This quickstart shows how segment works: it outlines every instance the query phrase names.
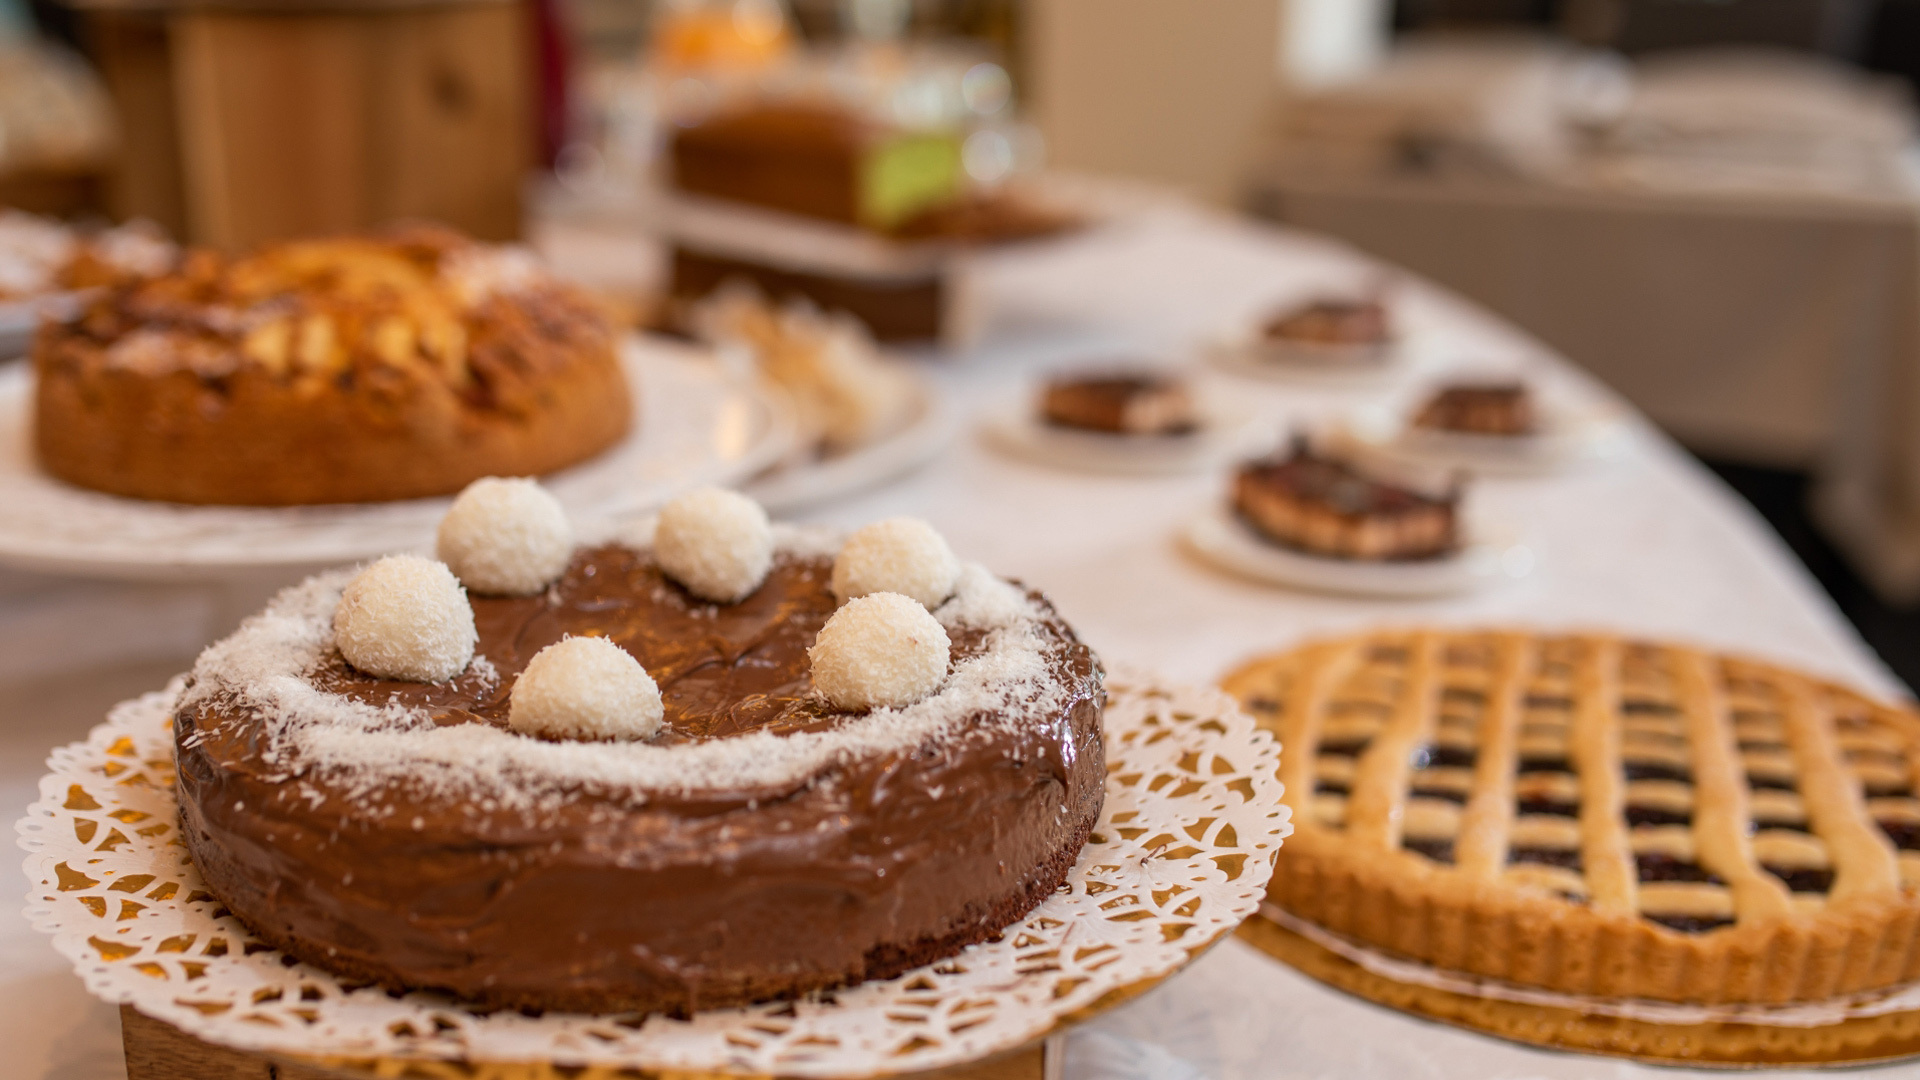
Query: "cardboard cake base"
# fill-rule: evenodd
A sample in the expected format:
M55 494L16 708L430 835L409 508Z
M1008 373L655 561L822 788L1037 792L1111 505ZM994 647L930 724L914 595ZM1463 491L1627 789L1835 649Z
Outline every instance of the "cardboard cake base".
M751 1080L739 1073L560 1067L544 1064L480 1064L461 1062L331 1061L252 1053L208 1043L123 1005L121 1019L128 1080L349 1080L378 1077L406 1077L412 1080L709 1080ZM914 1074L901 1080L1043 1080L1060 1075L1064 1036L1054 1035L1041 1042L979 1062Z
M1724 1068L1849 1066L1882 1062L1920 1055L1920 1011L1854 1019L1822 1027L1793 1027L1726 1022L1674 1025L1583 1013L1574 1009L1492 1000L1385 978L1261 916L1254 916L1237 931L1241 939L1323 983L1369 1001L1424 1018L1535 1046L1631 1058L1646 1063Z

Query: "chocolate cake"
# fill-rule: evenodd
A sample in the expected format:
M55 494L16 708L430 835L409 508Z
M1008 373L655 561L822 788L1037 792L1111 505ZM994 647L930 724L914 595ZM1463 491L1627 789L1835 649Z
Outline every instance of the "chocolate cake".
M617 545L578 549L559 581L531 597L471 597L479 644L463 674L439 684L373 678L346 665L331 625L350 572L326 573L281 594L267 611L203 654L176 709L179 793L187 845L209 889L260 937L302 961L396 989L434 989L498 1007L685 1013L898 974L996 934L1060 885L1098 816L1104 794L1100 663L1040 595L966 565L952 596L931 610L951 638L950 671L934 693L906 707L837 712L812 686L807 649L836 608L831 540L785 533L763 582L738 603L704 603L662 573L649 548ZM510 692L534 654L569 635L605 637L646 666L664 699L664 727L646 742L562 742L519 734L507 725Z
M1043 420L1054 426L1121 435L1154 436L1191 434L1199 428L1197 408L1188 384L1176 377L1155 373L1116 373L1058 377L1048 382L1042 392L1041 409Z
M1283 546L1337 558L1380 561L1430 559L1450 554L1459 548L1458 487L1438 495L1419 492L1366 474L1349 463L1315 453L1305 440L1296 440L1290 452L1243 465L1235 475L1231 497L1235 511L1258 535Z
M1392 338L1391 318L1385 304L1377 298L1346 299L1338 298L1320 298L1280 314L1269 321L1263 329L1264 336L1271 341L1317 346L1374 346L1387 344Z
M1479 435L1511 437L1535 434L1539 428L1532 394L1524 383L1512 381L1493 383L1454 384L1442 388L1424 403L1414 418L1413 426L1421 429Z

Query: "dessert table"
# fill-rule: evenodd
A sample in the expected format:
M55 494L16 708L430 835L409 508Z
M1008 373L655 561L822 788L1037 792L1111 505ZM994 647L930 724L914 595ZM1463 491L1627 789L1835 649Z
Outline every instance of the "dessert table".
M889 485L800 513L802 520L849 527L899 513L927 517L963 556L1044 588L1075 627L1108 661L1146 665L1178 680L1211 681L1244 657L1321 634L1392 622L1490 623L1609 628L1762 655L1891 695L1905 693L1757 516L1667 439L1630 414L1619 454L1560 476L1482 481L1473 496L1488 514L1513 524L1538 562L1530 574L1462 597L1420 600L1355 599L1295 592L1228 576L1197 560L1178 541L1184 524L1222 496L1222 475L1131 477L1055 470L1000 455L977 434L978 418L1003 405L1048 365L1128 357L1193 361L1211 386L1280 426L1326 421L1382 392L1246 380L1202 365L1200 343L1307 291L1355 289L1369 281L1370 265L1348 248L1170 203L1072 238L977 257L969 270L987 321L979 344L963 355L927 359L924 368L966 421L960 437L930 465ZM1325 989L1238 941L1228 941L1161 988L1070 1033L1065 1074L1072 1077L1672 1076L1629 1064L1522 1048L1404 1017ZM0 569L0 801L19 810L33 798L47 750L82 736L112 702L159 686L276 584L267 576L223 585L96 583ZM7 1074L40 1080L123 1077L116 1009L88 997L67 964L21 917L17 901L0 909L0 1039L8 1048ZM1518 367L1601 401L1612 397L1537 344L1457 298L1416 282L1397 294L1403 323L1429 374L1453 363ZM556 223L543 236L565 270L568 252L624 249L600 230Z

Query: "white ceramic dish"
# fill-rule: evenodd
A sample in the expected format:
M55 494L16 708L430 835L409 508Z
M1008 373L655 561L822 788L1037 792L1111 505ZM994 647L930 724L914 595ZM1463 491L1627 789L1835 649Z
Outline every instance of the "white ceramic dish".
M1465 525L1467 542L1458 553L1439 559L1398 562L1373 562L1332 558L1286 549L1262 539L1223 506L1213 506L1195 516L1184 529L1183 538L1191 549L1216 567L1261 582L1309 591L1382 598L1424 598L1461 594L1525 576L1535 567L1535 554L1510 530L1487 524L1469 512Z
M1374 404L1353 411L1334 430L1337 439L1356 454L1490 475L1544 475L1619 455L1629 434L1622 412L1602 404L1571 401L1550 391L1539 391L1539 432L1522 436L1494 436L1422 429L1411 426L1412 417L1436 386L1429 386L1399 402Z
M1043 465L1085 471L1141 475L1168 475L1202 471L1263 452L1277 442L1280 425L1261 425L1252 414L1233 409L1201 393L1199 429L1186 435L1132 436L1076 430L1048 424L1036 412L1034 404L1039 392L1037 387L1020 399L1004 402L986 417L980 432L994 447L1014 456Z
M1319 345L1269 340L1255 331L1222 337L1208 345L1207 354L1217 367L1235 374L1267 380L1333 388L1369 388L1391 381L1415 367L1415 354L1404 336L1376 345Z
M780 514L874 488L928 464L951 442L958 424L951 408L942 400L937 388L922 376L910 372L915 400L911 416L902 427L861 447L830 458L792 458L773 467L744 486L743 491L761 503L770 513Z
M66 320L77 314L87 293L78 291L54 293L0 302L0 360L26 356L43 315Z
M32 377L25 364L0 373L0 537L0 563L24 569L130 579L211 579L249 568L314 568L427 546L450 499L283 508L188 506L115 497L68 486L40 472L31 447ZM793 438L793 419L786 408L747 380L738 379L697 349L655 340L630 339L622 357L637 389L637 425L627 440L592 460L544 479L582 532L644 512L685 489L704 484L731 484L762 470L785 453Z

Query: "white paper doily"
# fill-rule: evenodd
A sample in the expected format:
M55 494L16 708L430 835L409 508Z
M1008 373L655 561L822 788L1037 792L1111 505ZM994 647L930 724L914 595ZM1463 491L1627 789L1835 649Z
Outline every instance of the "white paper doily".
M202 1039L247 1050L333 1058L405 1058L719 1070L799 1076L868 1076L939 1068L1019 1047L1112 994L1163 978L1258 910L1281 841L1291 830L1277 775L1280 747L1220 692L1119 675L1109 679L1107 797L1100 822L1063 888L995 940L901 976L795 1002L702 1013L689 1021L627 1015L473 1013L442 996L356 988L259 943L205 891L177 834L167 690L121 704L89 738L53 752L37 801L17 826L30 882L26 916L69 959L91 992L175 1025Z
M451 499L437 498L388 503L278 508L188 506L115 497L68 486L40 472L31 447L32 371L24 364L0 373L0 535L0 562L26 569L145 579L203 577L242 567L318 568L427 544ZM602 455L544 479L579 527L641 512L692 486L733 483L763 469L784 454L793 436L791 414L748 380L737 378L696 350L649 339L630 339L621 352L636 389L637 423L632 436Z

